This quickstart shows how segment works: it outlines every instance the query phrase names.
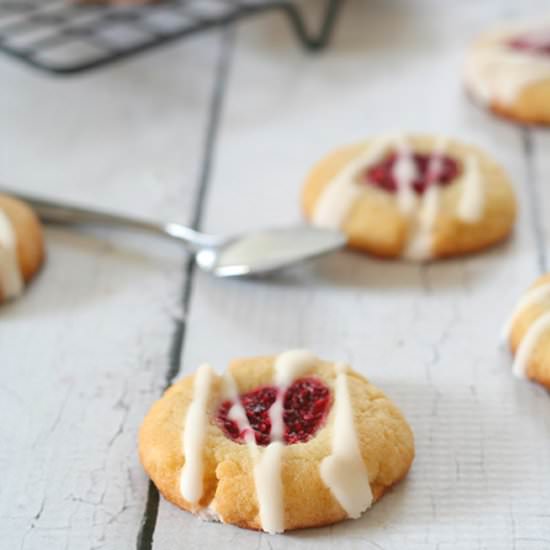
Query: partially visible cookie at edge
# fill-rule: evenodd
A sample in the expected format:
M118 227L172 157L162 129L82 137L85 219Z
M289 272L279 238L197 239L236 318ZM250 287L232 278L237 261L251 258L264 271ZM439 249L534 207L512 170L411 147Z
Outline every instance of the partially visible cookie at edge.
M45 256L43 233L41 225L33 210L26 203L4 194L0 194L0 302L14 299L23 293L25 287L37 273L42 266Z
M509 345L514 356L513 373L520 378L527 378L539 383L550 390L550 273L537 279L527 292L522 296L505 326L503 335Z
M479 103L499 115L523 124L550 124L550 17L546 16L533 21L511 23L498 25L482 34L478 38L468 49L464 66L464 81L467 92Z

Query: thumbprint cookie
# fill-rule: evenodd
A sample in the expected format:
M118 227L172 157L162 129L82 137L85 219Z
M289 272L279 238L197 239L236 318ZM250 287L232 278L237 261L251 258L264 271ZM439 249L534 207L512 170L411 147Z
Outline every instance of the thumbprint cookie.
M41 225L31 208L24 203L7 195L0 194L0 303L17 298L24 290L25 286L35 275L39 271L44 259L44 245Z
M480 36L473 44L468 51L464 68L464 76L466 89L474 99L498 114L525 124L550 124L550 18L544 18L536 22L503 25Z
M400 412L383 393L347 366L323 361L304 350L292 350L273 357L247 358L234 361L223 375L216 374L208 364L202 365L195 374L175 383L150 410L141 427L139 439L140 457L145 469L161 493L172 503L201 517L239 526L274 533L300 528L328 525L349 518L357 518L390 488L407 474L414 456L414 444L411 429Z
M503 336L508 343L514 356L513 370L515 375L521 378L528 378L537 382L550 389L550 274L546 274L538 279L523 296L518 303L511 317L504 327Z
M372 139L336 150L317 163L308 176L302 194L302 202L306 218L315 225L341 229L347 235L349 246L382 257L423 261L478 251L504 239L511 232L516 214L516 203L513 190L506 173L492 159L475 147L448 139L417 135L409 136L397 135Z

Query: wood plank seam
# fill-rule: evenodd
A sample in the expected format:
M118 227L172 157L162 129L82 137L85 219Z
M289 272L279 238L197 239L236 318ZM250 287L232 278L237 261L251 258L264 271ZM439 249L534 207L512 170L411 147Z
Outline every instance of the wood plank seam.
M538 271L542 274L548 272L547 254L546 252L544 231L540 208L541 202L537 174L535 168L535 152L533 130L525 127L522 132L522 141L526 172L526 185L529 201L529 210L531 219L531 223L535 241Z
M196 194L193 202L191 227L196 230L201 230L215 155L217 141L234 49L234 41L235 29L233 24L227 24L221 32L220 53L215 71L216 72L210 106L204 142L202 159ZM182 316L176 319L170 347L169 364L166 374L164 389L169 387L180 371L182 351L184 346L196 270L196 266L193 255L186 259L184 266L184 283L181 296ZM143 516L137 538L136 545L137 550L150 550L152 546L159 506L159 493L153 483L149 482L148 492Z

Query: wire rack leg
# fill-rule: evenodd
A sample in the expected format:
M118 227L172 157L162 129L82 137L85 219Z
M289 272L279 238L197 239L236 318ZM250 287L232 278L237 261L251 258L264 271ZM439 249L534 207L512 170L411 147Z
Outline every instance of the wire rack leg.
M315 34L308 31L303 14L294 2L287 2L279 6L286 14L298 38L305 48L311 51L319 51L328 45L342 4L342 0L325 0L325 12L323 16L320 28Z

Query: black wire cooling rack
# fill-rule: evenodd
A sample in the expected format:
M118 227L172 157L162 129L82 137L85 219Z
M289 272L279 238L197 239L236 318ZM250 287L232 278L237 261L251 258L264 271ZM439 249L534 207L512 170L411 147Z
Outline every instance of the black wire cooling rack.
M303 46L311 51L323 48L327 43L337 15L340 0L317 0L324 12L320 27L315 33L309 32L298 1L252 0L168 0L140 5L110 6L95 4L78 4L73 0L0 0L0 50L35 67L51 73L66 75L78 73L122 59L203 30L265 12L278 10L286 16Z

